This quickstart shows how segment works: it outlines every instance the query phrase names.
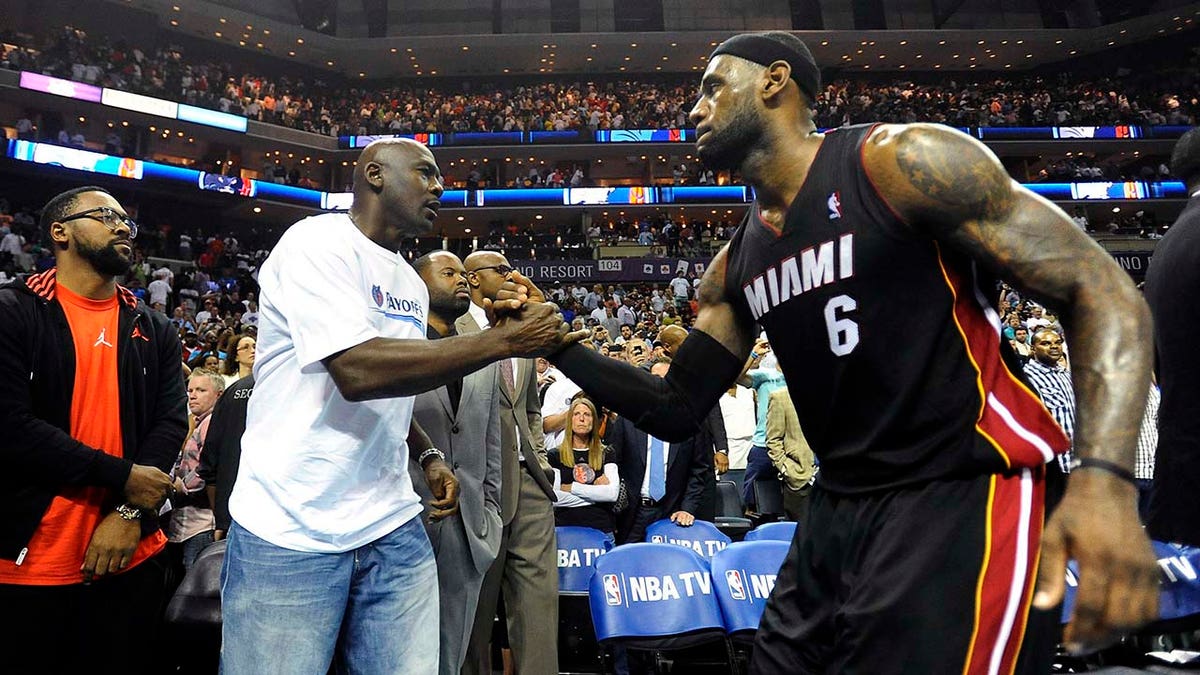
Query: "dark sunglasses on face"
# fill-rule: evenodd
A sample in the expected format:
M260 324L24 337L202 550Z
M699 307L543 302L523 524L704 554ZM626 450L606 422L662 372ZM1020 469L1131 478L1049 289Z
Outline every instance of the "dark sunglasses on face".
M129 238L133 239L137 237L138 229L137 223L127 216L123 215L108 207L101 206L61 218L58 222L66 222L82 218L89 218L101 222L111 231L115 233L121 225L125 225L130 233Z
M487 266L478 268L472 271L472 273L477 273L484 270L494 270L502 276L506 277L513 273L516 270L508 265L501 264L499 265Z

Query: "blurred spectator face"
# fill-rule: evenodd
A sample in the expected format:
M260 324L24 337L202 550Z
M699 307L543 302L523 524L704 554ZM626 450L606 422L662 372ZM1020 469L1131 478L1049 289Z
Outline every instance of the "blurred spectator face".
M204 368L215 372L218 370L220 363L219 357L215 354L206 355L203 365Z
M1023 327L1014 329L1014 339L1018 342L1028 344L1028 331Z
M624 355L624 351L620 345L610 344L606 346L606 354L611 358L622 361L625 360Z
M582 318L577 317L572 320L572 330L575 331L580 330L584 328L584 322Z
M255 361L256 349L256 340L251 337L242 337L238 342L236 349L236 358L239 365L247 367L252 367Z
M610 336L608 330L602 326L595 326L593 329L593 340L600 344L607 343Z
M194 415L206 415L211 412L221 393L216 387L211 374L207 372L196 372L188 379L188 403L189 411Z
M623 339L628 340L632 337L632 328L627 324L623 324L620 328L620 334Z
M548 360L542 357L535 358L536 372L540 375L545 373L549 367L549 364Z

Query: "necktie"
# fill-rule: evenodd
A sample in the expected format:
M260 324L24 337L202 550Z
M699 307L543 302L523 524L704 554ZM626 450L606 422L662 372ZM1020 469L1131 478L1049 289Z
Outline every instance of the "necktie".
M515 379L512 361L510 358L505 358L500 361L500 368L505 390L511 400L514 396L515 392Z
M665 494L665 445L661 440L650 436L650 443L649 496L656 501L661 500Z

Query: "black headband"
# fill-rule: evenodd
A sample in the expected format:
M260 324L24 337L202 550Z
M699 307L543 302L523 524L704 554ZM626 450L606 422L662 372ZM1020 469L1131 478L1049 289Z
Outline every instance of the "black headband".
M719 45L710 56L710 60L721 54L727 54L745 59L766 67L776 61L785 61L790 65L791 71L790 77L808 98L810 103L815 102L816 92L821 86L820 70L807 46L798 38L786 32L740 34L728 39Z

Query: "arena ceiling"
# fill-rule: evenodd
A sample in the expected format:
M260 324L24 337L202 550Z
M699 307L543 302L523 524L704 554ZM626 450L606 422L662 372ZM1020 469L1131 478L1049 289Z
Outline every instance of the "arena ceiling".
M731 31L405 36L374 38L338 38L288 23L201 0L112 0L155 13L164 29L177 31L252 52L266 53L312 67L338 72L351 79L533 74L659 74L703 72L709 52ZM855 72L1021 70L1170 35L1194 41L1189 34L1200 23L1200 2L1170 10L1089 29L820 31L796 31L808 43L821 67Z

